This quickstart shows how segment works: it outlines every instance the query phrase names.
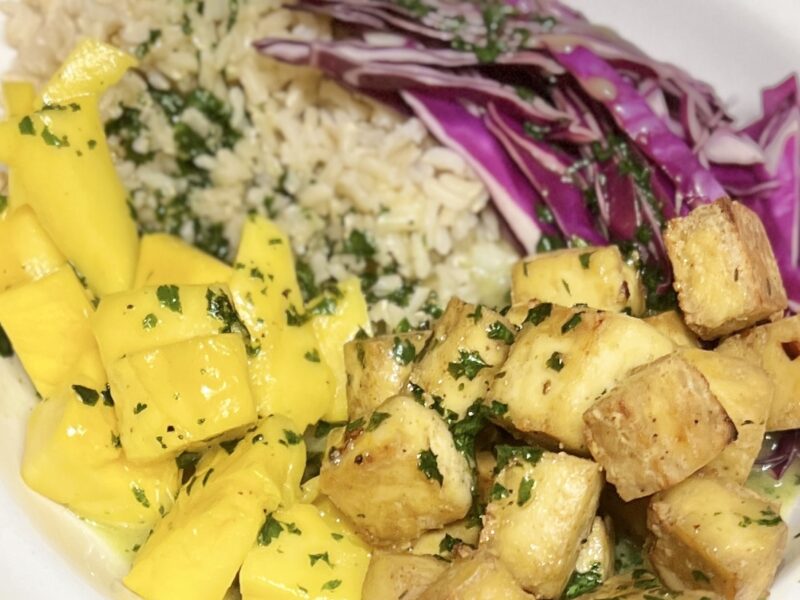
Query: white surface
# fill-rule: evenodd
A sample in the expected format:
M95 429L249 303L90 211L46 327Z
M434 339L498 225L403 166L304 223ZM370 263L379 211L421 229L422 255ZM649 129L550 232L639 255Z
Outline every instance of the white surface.
M593 20L610 25L657 58L671 61L712 84L740 118L750 118L758 113L758 90L800 68L800 0L702 0L571 0L571 4L581 9ZM52 600L94 600L120 596L122 592L117 578L122 566L94 535L66 512L27 490L18 475L26 418L33 401L32 390L21 375L16 361L0 361L0 599ZM775 600L795 600L800 597L800 549L796 543L788 554L771 597ZM790 534L800 531L800 506L790 516ZM10 55L0 39L0 73L5 70Z

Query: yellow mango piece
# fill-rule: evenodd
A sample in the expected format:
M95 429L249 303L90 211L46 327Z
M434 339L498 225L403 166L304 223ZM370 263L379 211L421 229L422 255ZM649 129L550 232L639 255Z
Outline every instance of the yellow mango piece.
M28 204L27 195L17 176L10 172L8 175L8 188L7 209L5 213L0 213L0 222L18 209Z
M45 86L41 93L42 105L54 105L85 96L97 96L120 80L127 70L137 65L136 58L116 48L93 39L85 39L76 45L60 67Z
M173 509L157 526L136 557L132 570L124 580L126 586L147 600L220 600L225 594L246 556L253 546L265 521L265 515L277 509L280 504L289 505L299 496L299 484L305 464L305 447L299 434L290 421L279 417L268 418L228 450L217 448L208 453L198 464L196 474L181 491Z
M67 263L65 257L60 253L28 207L22 207L10 214L8 218L0 223L0 292L18 285L38 280L56 271Z
M370 552L348 527L325 519L315 505L297 504L289 508L276 511L268 519L270 535L260 535L257 545L248 553L242 566L239 579L243 600L294 600L303 598L360 600L362 587L370 559Z
M92 329L97 340L104 363L109 365L120 357L197 337L231 331L237 325L226 287L217 285L183 286L164 285L116 294L103 298L91 320Z
M255 396L259 415L280 414L289 417L302 429L318 420L329 411L335 392L333 374L322 358L310 315L303 314L302 299L297 281L292 252L287 238L276 225L263 217L250 216L245 223L233 275L229 284L236 309L250 333L252 347L250 363L251 385Z
M112 363L107 370L120 426L122 443L127 459L136 462L145 462L159 459L228 431L256 422L256 412L250 388L245 345L239 333L196 338L127 355Z
M134 466L124 458L119 441L119 431L114 411L102 393L86 388L76 390L64 388L53 397L37 404L29 419L22 466L22 477L32 489L58 503L65 505L81 517L106 525L147 531L171 507L179 486L178 471L174 459L142 466Z
M96 389L103 389L106 385L106 376L88 320L93 311L86 292L72 270L68 268L62 268L54 273L34 282L0 293L0 325L4 329L32 382L42 397L49 397L62 384L77 384Z
M308 311L320 313L313 317L312 322L319 346L322 359L329 367L333 374L335 385L334 399L332 405L322 418L331 422L348 420L346 388L347 380L344 358L344 345L355 337L359 330L363 330L369 335L371 331L367 303L361 291L360 282L356 277L339 283L337 287L341 295L327 294L309 303ZM325 302L334 302L333 314L314 308L326 306Z
M139 255L134 283L135 289L147 286L155 286L165 284L188 285L228 282L232 271L229 266L210 255L192 246L176 236L160 233L144 235L140 242Z
M13 81L9 80L2 83L2 91L6 117L12 117L22 115L32 112L36 101L36 90L33 84L27 81Z

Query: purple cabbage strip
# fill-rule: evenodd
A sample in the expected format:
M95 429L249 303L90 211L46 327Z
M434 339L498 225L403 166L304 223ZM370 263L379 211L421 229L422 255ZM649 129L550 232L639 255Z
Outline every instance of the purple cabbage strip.
M526 252L533 253L543 231L551 235L556 232L536 218L536 208L541 202L536 191L522 175L495 138L488 130L481 119L457 102L421 92L404 91L401 96L439 142L462 155L486 185L497 208L517 238L524 245Z

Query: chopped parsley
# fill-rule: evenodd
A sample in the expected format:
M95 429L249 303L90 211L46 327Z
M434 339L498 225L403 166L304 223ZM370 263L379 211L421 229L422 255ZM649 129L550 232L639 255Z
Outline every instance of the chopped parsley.
M67 136L60 137L55 134L50 130L48 126L45 126L42 132L41 136L44 141L47 145L52 146L57 148L66 147L70 146Z
M344 252L365 259L373 257L376 253L376 248L370 241L364 232L355 229L350 232L348 239L344 242Z
M489 497L490 501L496 501L501 500L509 496L510 492L506 487L496 481L491 488Z
M245 326L240 319L229 298L223 291L215 291L210 288L206 291L207 313L209 316L222 322L220 333L232 333L232 332L249 335Z
M468 314L467 317L473 320L473 323L477 324L481 320L483 308L481 304L477 304L474 312Z
M476 377L481 370L490 366L483 359L477 351L468 351L463 349L459 351L459 360L448 364L448 371L453 378L457 380L463 376L471 381Z
M575 313L562 325L561 329L561 333L565 334L572 330L580 324L582 320L581 313Z
M769 507L768 509L760 511L761 517L756 519L743 515L739 523L739 527L747 527L753 524L766 527L773 527L779 525L782 521L781 517L771 509Z
M346 433L352 433L359 430L363 429L365 424L365 420L362 416L357 419L347 423L345 429Z
M145 491L141 488L134 484L131 488L133 494L135 498L140 504L146 508L150 508L150 503L146 495Z
M35 129L34 124L30 116L25 116L18 124L20 134L24 135L28 135L35 136Z
M143 318L142 325L143 329L148 330L153 329L159 322L158 318L154 313L149 313Z
M73 390L80 398L83 403L88 406L95 406L100 398L100 394L96 390L80 385L71 385Z
M583 269L590 269L590 261L592 252L586 252L588 253L583 253L579 255L579 261Z
M531 309L530 308L525 319L525 323L530 323L535 326L539 325L551 315L553 306L552 303L542 303Z
M285 429L283 431L285 440L288 445L299 445L302 441L302 436L291 430Z
M148 38L137 46L134 51L135 56L140 59L144 58L150 51L153 45L155 45L160 38L162 34L161 30L155 29L151 29L149 32Z
M219 446L225 450L227 454L232 455L238 445L242 440L244 438L235 438L230 440L224 441L219 443Z
M521 480L519 485L517 503L518 506L524 506L531 498L532 494L532 490L535 483L535 480L525 476Z
M182 313L182 308L178 286L174 285L162 285L157 288L156 293L157 298L161 306L173 312Z
M331 591L337 589L341 585L342 581L337 579L333 579L326 582L322 585L321 591L327 591L325 590Z
M146 410L148 405L140 402L135 405L135 406L133 410L133 414L138 414L145 410L145 408Z
M366 431L369 432L373 431L379 427L382 422L391 417L391 414L384 412L375 411L370 417L369 422L366 427Z
M414 361L416 357L416 349L411 340L402 338L395 336L393 341L393 345L391 354L395 362L401 365L407 365Z
M270 513L267 517L258 534L257 539L258 546L267 546L284 531L282 524Z
M540 461L543 455L543 449L536 447L526 446L497 445L494 450L496 459L496 463L494 473L498 474L507 466L513 462L527 462L534 465Z
M500 321L496 321L489 325L486 330L489 339L504 341L508 346L514 343L515 337L513 332Z
M332 567L333 566L330 560L328 552L316 554L309 554L310 565L314 566L317 562L322 561Z
M425 475L427 479L437 481L441 487L443 483L443 477L438 467L437 456L429 449L420 452L417 457L417 465L419 470Z
M320 363L321 359L319 353L316 349L312 349L314 350L309 351L304 354L305 359L310 362L316 363Z
M601 585L603 580L602 571L602 565L598 562L593 563L588 571L581 573L574 571L569 580L563 595L563 600L572 600L595 590Z
M564 368L565 364L563 359L563 355L559 352L553 352L546 362L546 366L554 371L559 372Z
M177 467L182 470L187 470L196 466L201 457L201 453L185 451L178 455L177 455L175 459Z

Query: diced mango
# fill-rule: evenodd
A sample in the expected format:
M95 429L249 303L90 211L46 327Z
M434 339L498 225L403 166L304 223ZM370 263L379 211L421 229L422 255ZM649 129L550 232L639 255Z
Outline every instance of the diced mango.
M178 237L168 234L157 233L144 235L140 242L139 255L133 289L149 286L156 286L165 284L186 285L198 285L225 282L229 280L231 273L230 267L212 256L190 245Z
M61 66L51 78L42 91L43 105L60 104L72 99L85 96L97 96L120 80L127 70L137 65L136 58L110 45L89 38L84 40L74 47Z
M33 84L27 81L14 81L11 80L2 82L2 87L3 101L7 118L26 114L33 111L36 100L36 90Z
M22 284L40 279L54 272L66 264L66 260L40 225L29 207L22 207L13 212L6 220L0 222L0 292Z
M184 286L162 285L104 297L91 321L104 362L108 365L122 356L201 336L230 331L238 324L225 287L217 285Z
M0 293L0 325L5 331L31 380L41 396L48 397L62 384L79 384L95 389L103 389L106 385L106 376L88 320L92 310L87 294L73 271L67 267L37 281Z
M347 389L347 378L344 355L344 345L355 337L360 329L369 334L371 330L367 304L358 279L353 278L342 282L338 286L340 295L326 294L309 303L309 311L316 313L312 321L319 346L321 357L330 368L334 376L335 388L333 404L322 418L328 421L342 421L348 419ZM319 310L330 305L333 310Z
M352 530L340 524L336 526L322 516L316 505L298 504L287 509L276 511L269 516L256 545L247 555L240 573L240 587L244 600L292 600L311 597L319 599L338 598L359 599L371 555Z
M136 557L132 570L124 580L126 586L147 600L220 600L225 594L246 556L253 546L265 521L265 514L276 510L280 504L288 507L299 495L299 484L305 461L305 445L291 422L279 417L271 417L228 450L215 449L200 461L195 476L182 490L173 509L157 526Z
M196 338L127 355L111 364L108 371L110 384L120 425L122 444L129 460L140 462L156 460L233 429L253 423L256 419L255 407L250 389L245 344L238 333Z
M125 460L120 445L116 417L107 397L98 391L87 388L63 388L57 395L36 405L29 420L21 475L32 489L69 508L81 517L103 524L147 531L172 504L179 485L178 470L173 459L144 466L135 466Z
M302 313L302 299L297 281L292 253L288 239L275 224L262 217L252 216L245 223L230 287L236 309L251 335L253 347L250 363L251 381L259 415L280 414L290 417L301 429L317 421L330 410L335 391L333 373L322 359L310 315Z

